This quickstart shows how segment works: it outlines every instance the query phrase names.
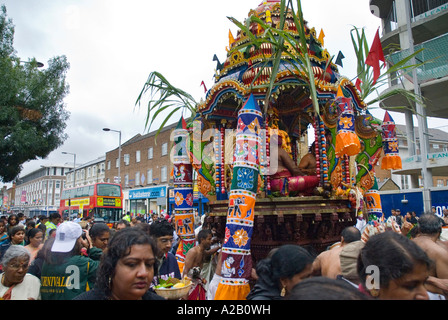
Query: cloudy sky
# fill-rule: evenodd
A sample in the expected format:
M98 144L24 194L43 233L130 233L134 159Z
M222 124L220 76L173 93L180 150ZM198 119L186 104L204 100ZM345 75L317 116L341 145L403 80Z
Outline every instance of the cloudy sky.
M135 102L149 74L154 71L160 72L174 85L192 94L197 101L206 96L200 84L204 81L208 89L212 86L216 63L212 60L215 53L223 63L226 57L229 28L235 36L237 28L227 17L233 17L243 22L250 9L256 8L262 0L196 0L188 1L176 0L166 1L144 0L0 0L4 4L15 26L15 49L23 61L33 57L44 63L54 56L66 55L70 64L67 80L71 91L64 101L71 115L66 131L69 137L62 147L52 152L46 159L31 161L25 164L21 176L33 171L41 165L73 163L73 155L62 155L62 151L76 153L77 165L97 158L118 146L118 133L104 132L101 128L108 127L122 132L122 143L139 133L144 134L146 110L144 105L136 109ZM368 0L302 0L302 8L309 27L315 27L318 34L322 28L325 34L325 46L333 56L341 50L345 56L341 73L351 79L356 76L355 57L350 37L352 26L364 27L370 43L381 21L370 13ZM383 110L371 110L381 120L384 115ZM400 116L393 115L397 123L404 123Z

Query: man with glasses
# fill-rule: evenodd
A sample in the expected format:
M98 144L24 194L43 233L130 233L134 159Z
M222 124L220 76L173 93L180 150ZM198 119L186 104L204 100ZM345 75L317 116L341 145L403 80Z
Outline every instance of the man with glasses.
M169 277L174 278L181 279L181 275L177 261L174 255L170 252L173 242L174 231L174 227L165 219L161 218L154 221L150 226L150 234L155 240L159 250L157 258L158 262L158 270L157 274L154 279L154 285L158 285L160 279L167 280Z

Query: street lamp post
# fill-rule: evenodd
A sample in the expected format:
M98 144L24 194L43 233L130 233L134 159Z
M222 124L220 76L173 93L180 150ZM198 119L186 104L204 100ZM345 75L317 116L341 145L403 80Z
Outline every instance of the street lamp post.
M103 131L107 131L105 132L111 131L119 133L119 141L118 158L118 183L121 184L121 171L120 173L121 165L121 131L119 130L115 130L108 128L103 128Z
M74 175L73 182L73 187L77 186L76 185L76 155L75 153L63 152L61 153L64 154L69 154L74 156L74 160L73 175Z
M74 159L73 172L73 188L76 187L76 155L75 153L63 152L61 153L64 154L68 154L73 155ZM69 218L70 220L72 213L71 204L71 200L69 197Z

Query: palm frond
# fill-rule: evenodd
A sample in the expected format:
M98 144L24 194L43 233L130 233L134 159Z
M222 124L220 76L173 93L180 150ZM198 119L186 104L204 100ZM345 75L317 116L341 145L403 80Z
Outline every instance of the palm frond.
M295 71L298 76L305 81L310 93L315 112L319 114L319 107L318 103L313 70L311 64L306 39L306 32L301 5L301 1L297 0L298 13L296 15L292 0L282 0L280 4L280 20L277 28L270 24L253 15L246 20L246 25L233 18L228 18L235 24L249 37L249 41L233 50L241 50L252 45L258 48L264 43L270 44L274 53L271 57L265 57L264 62L260 67L260 70L255 77L252 83L252 89L267 88L264 104L264 111L266 112L273 92L275 87L279 85L276 81L279 68L282 63ZM296 28L299 33L299 40L293 37L289 32L284 30L287 12L292 14ZM268 84L254 84L262 72L262 68L272 67L270 72L271 76ZM253 23L257 23L264 31L263 35L258 37L252 33L249 27ZM288 50L292 48L297 51L294 54ZM291 83L295 86L298 83Z
M162 118L163 120L156 133L156 138L161 130L177 111L186 111L191 113L187 117L191 116L193 118L196 113L197 103L193 97L188 93L172 85L161 73L155 71L150 73L136 101L135 106L140 107L145 97L149 96L147 104L147 112L145 122L145 129L150 130L152 126L158 118ZM166 117L164 113L170 111Z
M424 99L420 96L403 88L394 88L380 93L377 90L383 86L387 86L389 78L393 80L397 79L416 68L422 66L425 62L418 64L409 64L409 61L424 49L421 49L406 57L399 61L392 63L387 54L386 61L388 67L383 73L382 72L374 85L373 82L372 68L370 65L364 64L369 52L369 45L363 28L361 29L354 26L350 33L353 46L357 59L357 77L361 82L361 97L365 102L374 92L378 96L367 102L367 105L380 102L394 95L401 95L408 100L409 104L416 103L424 104ZM399 110L412 108L409 106L398 106L393 108ZM385 51L396 51L396 48L388 47Z

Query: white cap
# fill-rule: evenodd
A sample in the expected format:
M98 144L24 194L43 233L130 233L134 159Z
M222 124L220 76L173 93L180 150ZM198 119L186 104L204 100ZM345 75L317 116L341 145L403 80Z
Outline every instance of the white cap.
M52 252L68 252L72 250L77 240L82 234L82 230L81 226L77 223L70 221L61 224L57 227L56 232L55 241L51 249Z

